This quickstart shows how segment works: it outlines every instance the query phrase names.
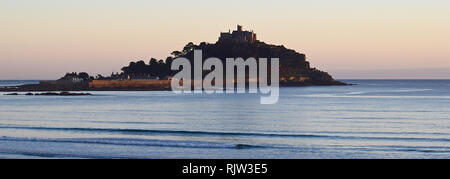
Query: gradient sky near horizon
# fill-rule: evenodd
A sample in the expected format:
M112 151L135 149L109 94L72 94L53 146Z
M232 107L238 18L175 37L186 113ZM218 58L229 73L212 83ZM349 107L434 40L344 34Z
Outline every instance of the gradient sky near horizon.
M72 71L85 71L92 75L99 74L108 75L112 72L117 72L131 61L142 60L148 62L152 56L162 60L175 50L181 50L184 45L191 41L197 44L204 41L212 43L216 42L221 31L235 30L237 24L242 24L244 28L253 30L258 34L258 39L268 43L282 45L306 54L312 66L328 72L336 78L340 79L397 78L431 78L450 79L450 0L379 0L375 1L347 0L279 0L275 1L255 0L229 0L225 1L203 0L181 1L115 0L0 0L0 79L54 79Z

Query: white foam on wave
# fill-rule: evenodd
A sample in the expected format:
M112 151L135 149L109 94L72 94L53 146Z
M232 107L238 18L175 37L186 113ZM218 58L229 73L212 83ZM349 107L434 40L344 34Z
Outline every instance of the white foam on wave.
M348 95L358 95L367 93L369 92L365 92L360 91L356 92L352 92L346 93Z
M400 92L398 93L407 92L419 92L430 91L434 89L399 89L397 90L391 90L381 91L384 92Z

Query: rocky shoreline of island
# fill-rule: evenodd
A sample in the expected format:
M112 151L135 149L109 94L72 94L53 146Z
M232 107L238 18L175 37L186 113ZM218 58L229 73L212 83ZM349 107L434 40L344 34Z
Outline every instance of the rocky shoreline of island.
M14 96L20 95L31 96L80 96L93 95L90 93L77 93L64 91L62 92L58 92L60 93L54 92L49 92L37 93L33 93L29 92L21 94L22 93L8 93L3 95Z
M91 91L172 91L171 87L168 85L156 86L158 85L138 86L128 86L106 87L90 87L89 84L74 85L72 86L52 84L25 84L27 85L11 86L6 86L0 87L0 92L14 92L9 94L14 95L20 95L15 93L18 92L29 92L23 95L53 95L68 96L80 94L85 95L90 95L83 93L70 93L66 91L84 91L82 92ZM303 82L280 82L280 87L296 87L319 86L339 86L354 85L338 81L333 81L328 83L324 83L310 82L307 81ZM32 93L30 92L42 92L40 93ZM59 93L53 93L55 92L61 92Z

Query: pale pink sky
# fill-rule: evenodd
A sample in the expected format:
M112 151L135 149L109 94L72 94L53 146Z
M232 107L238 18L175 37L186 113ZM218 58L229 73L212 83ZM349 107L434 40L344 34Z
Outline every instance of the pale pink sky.
M148 62L151 57L164 58L174 50L179 50L188 42L198 43L204 41L212 43L216 41L220 32L235 28L236 24L243 24L245 29L253 29L257 34L259 39L268 43L279 44L306 54L311 65L328 72L337 78L450 78L450 0L384 0L374 1L340 0L318 0L240 1L236 0L222 1L208 1L204 0L186 1L104 0L80 0L76 1L62 0L1 0L0 8L0 79L54 79L61 76L66 72L85 71L93 75L98 73L106 75L118 71L130 61L143 60Z

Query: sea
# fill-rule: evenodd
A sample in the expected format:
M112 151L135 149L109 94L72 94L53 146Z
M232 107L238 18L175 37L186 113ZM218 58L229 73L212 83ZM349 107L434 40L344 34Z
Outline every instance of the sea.
M0 93L0 158L147 158L164 159L181 158L186 159L197 158L210 159L231 158L246 159L257 158L280 159L323 158L329 159L380 158L450 158L450 80L341 80L356 85L342 86L281 87L279 101L275 104L260 104L261 94L176 94L170 91L94 91L92 96L9 96L4 92ZM38 81L0 81L0 86L38 83Z

